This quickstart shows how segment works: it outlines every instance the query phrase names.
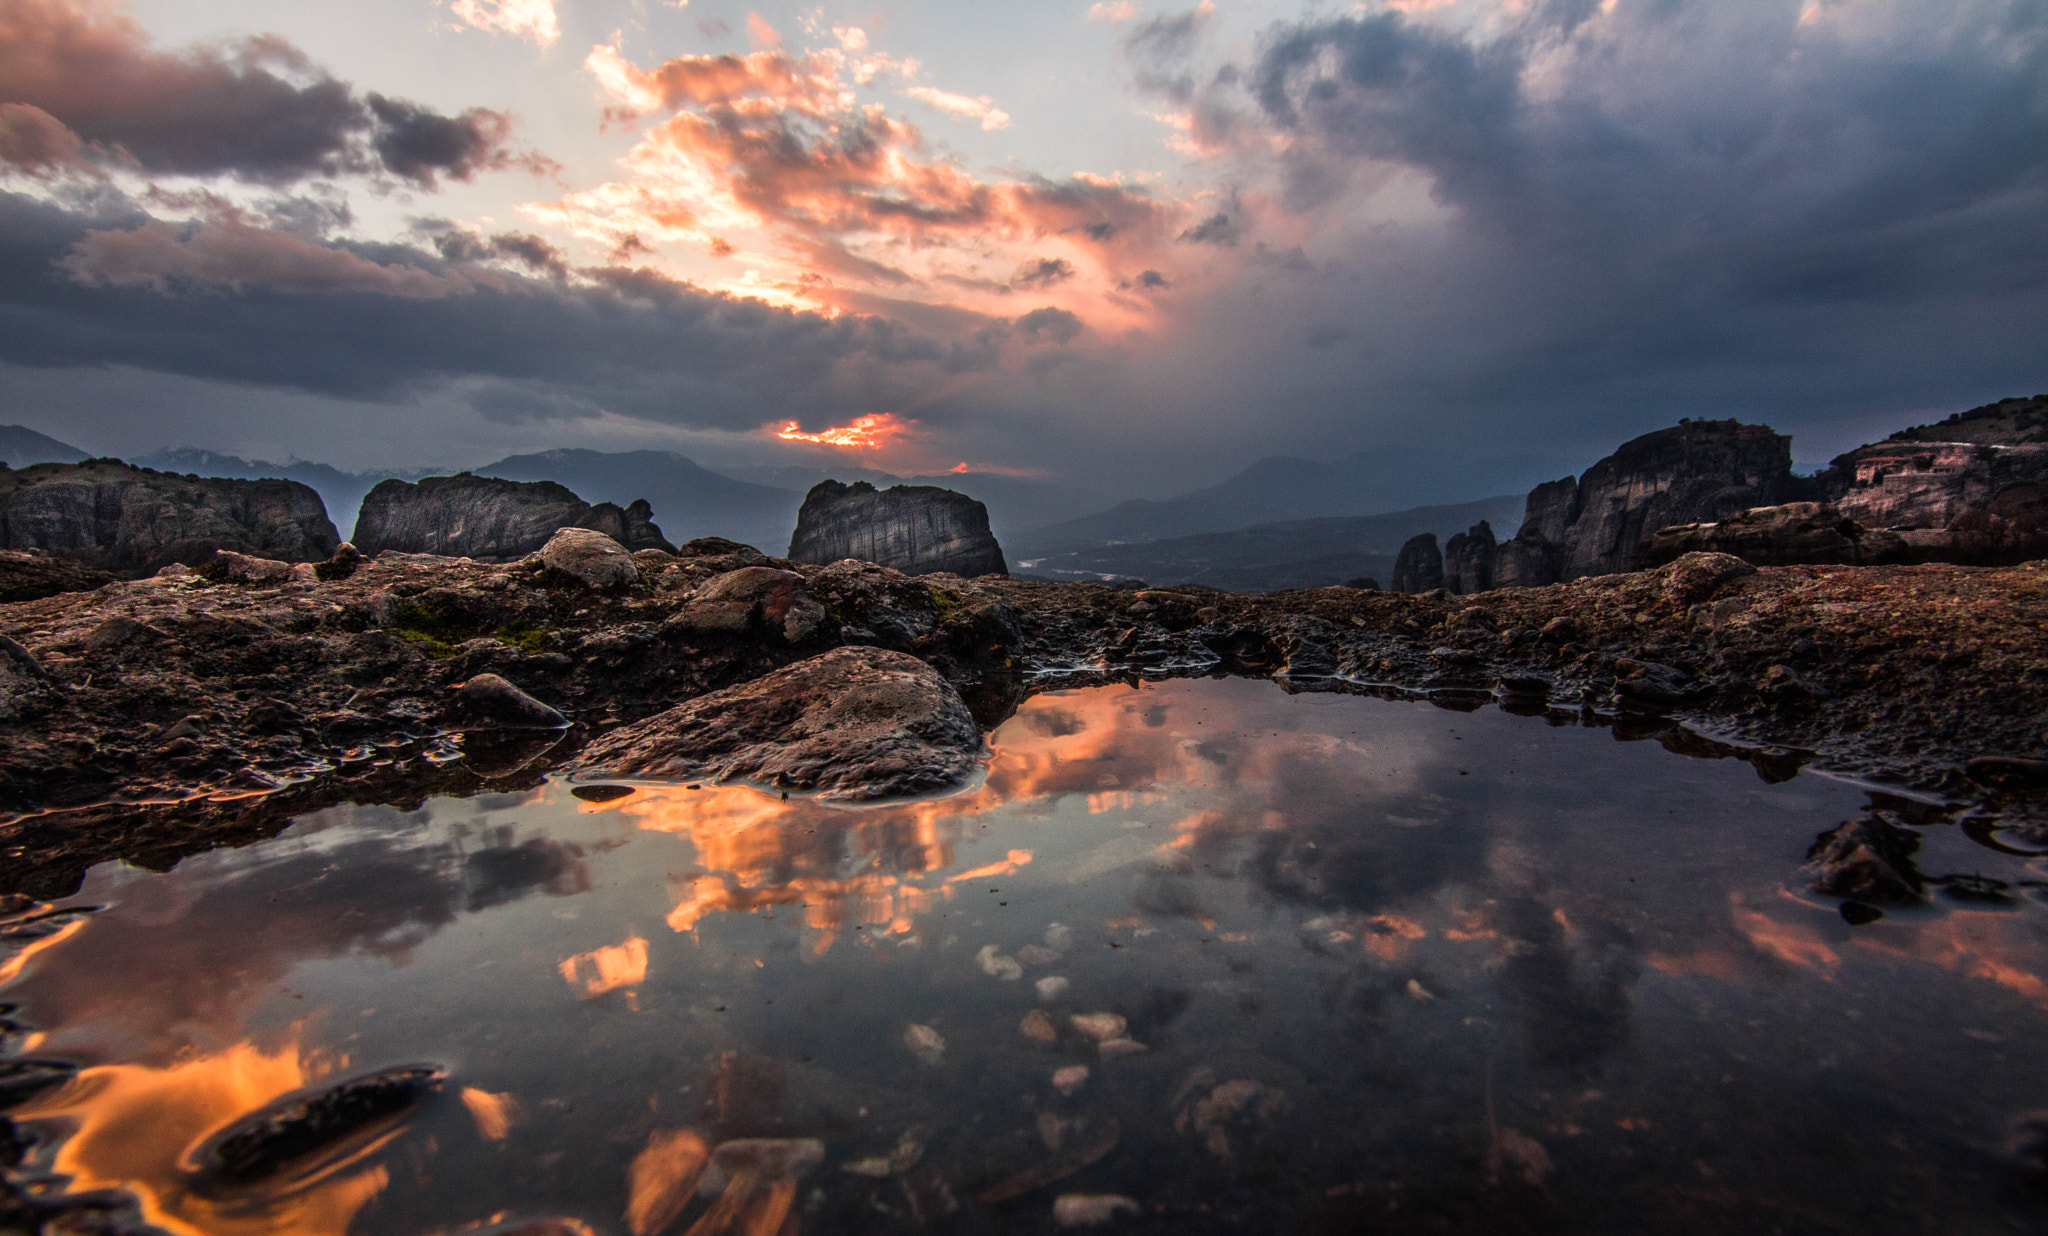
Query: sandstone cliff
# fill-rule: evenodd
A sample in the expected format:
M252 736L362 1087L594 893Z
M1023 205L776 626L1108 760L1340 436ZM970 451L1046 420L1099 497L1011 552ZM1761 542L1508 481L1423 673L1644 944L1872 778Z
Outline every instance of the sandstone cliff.
M1496 538L1488 522L1482 521L1466 532L1453 535L1444 550L1444 587L1456 594L1469 594L1487 591L1495 586L1493 581L1496 550Z
M930 486L896 486L880 491L864 481L847 485L829 479L811 489L803 502L788 557L799 563L829 563L849 558L871 562L913 575L946 572L968 577L1008 574L1002 551L989 530L984 504L957 492Z
M1415 594L1434 590L1444 585L1444 558L1434 533L1424 533L1413 537L1404 543L1398 553L1392 577L1392 591Z
M74 464L40 464L17 470L0 470L0 550L42 549L90 567L123 574L148 574L173 563L196 564L223 550L290 562L321 561L332 555L340 539L316 492L296 481L201 478L138 468L113 459L93 459Z
M1582 475L1540 485L1530 494L1524 523L1516 538L1496 551L1493 586L1531 586L1631 570L1639 547L1662 528L1715 522L1755 507L1777 505L1799 496L1800 485L1791 474L1790 437L1761 426L1728 421L1688 421L1630 441Z
M383 481L365 498L353 541L371 557L386 550L489 559L509 559L540 551L559 528L578 527L602 532L631 549L675 550L652 521L652 512L644 498L623 509L611 503L588 504L565 487L550 481L520 482L465 474L426 478L415 484L396 480Z

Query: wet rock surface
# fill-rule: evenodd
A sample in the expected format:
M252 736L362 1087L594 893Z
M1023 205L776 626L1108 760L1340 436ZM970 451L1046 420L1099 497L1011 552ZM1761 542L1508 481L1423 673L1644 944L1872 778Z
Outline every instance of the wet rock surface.
M845 800L879 799L951 788L965 781L979 765L983 743L973 717L953 687L931 667L912 656L883 649L850 646L799 662L761 679L720 691L607 735L586 748L571 770L588 777L749 780Z
M0 660L0 812L0 867L18 888L58 889L91 862L127 853L153 862L281 825L288 812L371 791L403 798L428 788L536 779L617 729L840 646L907 653L952 685L982 730L1001 722L1030 691L1111 680L1207 673L1281 676L1290 689L1423 693L1448 706L1475 707L1498 695L1517 709L1672 733L1687 725L1764 755L1769 749L1933 792L1995 799L2003 811L2035 812L2039 798L2007 778L1965 776L1972 758L2048 759L2048 568L1932 565L1756 568L1729 555L1691 554L1658 569L1457 597L1444 589L1412 595L1334 588L1260 595L906 574L868 563L795 564L731 542L708 540L633 556L634 579L606 591L535 562L492 563L400 553L336 559L266 582L218 582L181 568L142 580L0 606L0 632L22 650ZM510 742L487 741L459 716L457 685L495 674L570 724ZM123 803L190 800L141 812Z

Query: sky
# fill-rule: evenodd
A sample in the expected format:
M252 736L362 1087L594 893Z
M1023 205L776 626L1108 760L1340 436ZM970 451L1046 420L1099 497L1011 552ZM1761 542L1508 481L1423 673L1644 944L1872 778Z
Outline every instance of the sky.
M347 6L250 0L0 0L0 416L104 454L180 445L356 469L462 467L551 447L676 449L708 465L842 462L897 471L994 470L1152 498L1211 483L1268 454L1324 459L1402 447L1473 462L1465 499L1579 471L1627 438L1695 416L1769 422L1809 464L1913 422L2048 386L2048 0L1365 0L1361 3L866 0L818 5L658 0L356 0Z

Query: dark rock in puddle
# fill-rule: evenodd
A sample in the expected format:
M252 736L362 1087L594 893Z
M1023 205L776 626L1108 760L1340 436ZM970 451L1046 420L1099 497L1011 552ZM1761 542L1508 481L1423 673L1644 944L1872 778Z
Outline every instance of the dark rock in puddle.
M1852 926L1862 926L1881 920L1884 916L1881 910L1864 902L1853 900L1844 900L1839 907L1840 916Z
M1812 874L1811 889L1819 894L1849 898L1879 907L1899 907L1919 904L1923 899L1924 880L1912 860L1920 845L1918 835L1876 813L1844 823L1819 836L1807 855L1807 870Z
M1993 756L1980 756L1969 759L1966 766L1966 772L1970 779L1993 788L2019 792L2037 792L2048 788L2048 760Z
M980 764L983 740L969 710L953 686L926 663L904 654L878 648L846 647L796 663L763 678L715 692L604 736L587 748L572 767L595 779L623 777L671 780L743 779L816 792L832 800L867 800L951 788L964 782Z
M1685 671L1660 663L1622 658L1616 662L1617 677L1614 689L1615 702L1623 706L1649 710L1656 710L1680 707L1698 697L1703 690Z
M236 1121L207 1140L190 1155L188 1169L203 1192L223 1192L259 1186L299 1184L367 1149L444 1084L447 1072L436 1065L415 1065L387 1069L288 1096Z
M475 774L488 780L502 780L530 767L554 750L564 739L563 730L482 730L462 734L461 740L464 762Z
M1498 681L1497 689L1502 696L1528 698L1539 698L1547 697L1553 685L1550 679L1534 675L1508 674L1501 677Z
M2004 881L1972 874L1974 875L1953 875L1929 882L1940 885L1945 896L1955 900L1981 906L2011 907L2019 903L2011 893L2011 885Z
M580 785L572 788L571 794L580 800L596 803L612 802L631 795L636 792L635 787L616 785Z
M529 695L500 675L486 673L474 676L453 689L453 699L448 708L447 726L451 731L563 729L571 723L563 714Z
M799 574L762 565L742 567L711 578L664 625L664 630L696 635L746 635L759 629L787 643L802 643L815 637L826 623L826 612Z
M10 1110L26 1103L37 1096L70 1080L77 1073L77 1067L64 1062L33 1059L16 1059L0 1063L0 1111Z

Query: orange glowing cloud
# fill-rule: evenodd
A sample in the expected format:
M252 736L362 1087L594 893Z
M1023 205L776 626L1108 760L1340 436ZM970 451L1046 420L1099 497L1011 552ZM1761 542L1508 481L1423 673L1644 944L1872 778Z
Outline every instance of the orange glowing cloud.
M759 49L747 54L680 56L648 69L630 62L615 44L594 47L584 63L605 97L608 122L654 121L623 160L624 177L521 208L530 217L612 250L633 237L643 246L684 246L694 261L714 263L705 285L737 295L833 311L860 311L860 297L872 294L953 305L1005 322L1024 309L1051 307L1077 316L1098 330L1137 326L1156 306L1118 291L1143 273L1205 257L1172 241L1192 218L1188 207L1112 176L983 180L956 157L931 149L918 127L859 93L886 72L909 82L918 66L869 49L865 32L846 26L832 32L837 45L803 52L757 34ZM929 106L995 131L1010 120L991 100L921 84L902 91ZM1034 304L1018 306L1010 273L1028 266L1073 272L1057 286L1032 290Z
M772 436L780 440L858 450L879 449L897 441L921 436L916 421L897 417L889 413L863 415L842 426L831 427L815 433L804 431L798 421L790 420L771 430Z

